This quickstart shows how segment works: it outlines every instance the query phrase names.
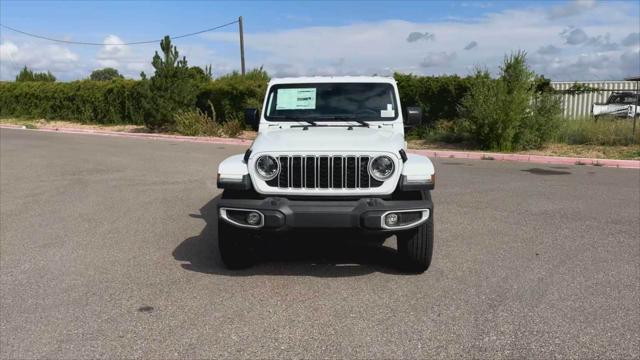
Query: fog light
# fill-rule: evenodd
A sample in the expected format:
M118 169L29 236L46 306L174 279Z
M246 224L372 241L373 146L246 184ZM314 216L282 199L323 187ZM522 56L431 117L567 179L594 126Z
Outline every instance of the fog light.
M385 224L388 226L393 226L397 224L399 218L397 214L393 213L390 213L385 216Z
M246 217L246 222L250 225L257 225L259 224L261 219L260 214L259 214L256 212L250 212Z

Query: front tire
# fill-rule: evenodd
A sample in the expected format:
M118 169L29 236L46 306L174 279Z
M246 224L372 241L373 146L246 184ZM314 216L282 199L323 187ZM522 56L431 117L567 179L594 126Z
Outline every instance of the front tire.
M220 219L218 221L218 245L221 258L226 267L233 270L245 269L251 267L255 262L255 258L253 250L253 236L245 230L233 226Z
M407 272L421 273L425 272L430 266L432 259L434 238L433 215L433 210L431 210L427 221L421 225L413 229L397 234L398 251L403 261L403 267ZM423 197L430 199L430 193L425 193Z

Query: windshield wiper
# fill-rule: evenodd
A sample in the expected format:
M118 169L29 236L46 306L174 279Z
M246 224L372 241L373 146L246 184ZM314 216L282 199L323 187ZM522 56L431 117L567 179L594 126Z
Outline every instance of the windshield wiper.
M299 121L306 122L312 126L318 126L318 124L312 120L307 119L299 117L280 115L273 115L268 117L280 120L289 121Z
M360 126L365 127L369 127L369 124L363 120L359 119L354 115L350 115L344 114L346 115L335 115L319 116L316 118L323 120L344 120L357 122Z

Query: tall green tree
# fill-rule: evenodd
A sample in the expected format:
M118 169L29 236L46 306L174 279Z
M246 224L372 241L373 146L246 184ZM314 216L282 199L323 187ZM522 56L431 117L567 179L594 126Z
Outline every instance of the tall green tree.
M36 81L49 82L55 82L56 80L55 76L51 73L49 71L45 73L43 71L42 73L34 72L25 66L16 77L15 82L32 82Z
M115 79L123 79L124 77L119 73L117 69L109 67L94 70L90 75L90 80L99 81L107 81Z
M462 102L462 111L472 138L483 148L502 151L508 151L539 147L549 141L558 128L560 119L561 107L559 97L552 92L545 91L540 86L541 80L529 68L526 62L526 52L520 51L505 57L498 79L492 79L486 70L478 70L473 78L470 90Z
M160 43L161 53L155 52L152 62L155 73L149 80L148 85L152 100L145 112L145 124L152 129L173 128L173 116L180 110L186 110L194 107L196 103L196 98L199 90L208 79L205 72L200 69L201 74L189 67L185 56L181 58L177 48L172 44L169 36L165 36Z

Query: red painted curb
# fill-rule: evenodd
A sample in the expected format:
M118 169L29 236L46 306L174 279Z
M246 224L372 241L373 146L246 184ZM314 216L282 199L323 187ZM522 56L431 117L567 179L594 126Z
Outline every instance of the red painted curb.
M640 169L640 160L623 160L582 158L516 154L491 153L439 150L423 150L413 149L408 152L436 158L448 158L461 159L484 160L509 161L547 164L570 165L587 165L607 167L635 169ZM17 129L24 129L28 130L77 134L87 134L124 137L133 138L141 138L159 140L232 145L250 145L254 140L249 140L233 138L207 137L196 137L175 135L140 133L129 133L109 131L67 128L57 129L28 129L24 126L19 125L3 124L0 128Z

